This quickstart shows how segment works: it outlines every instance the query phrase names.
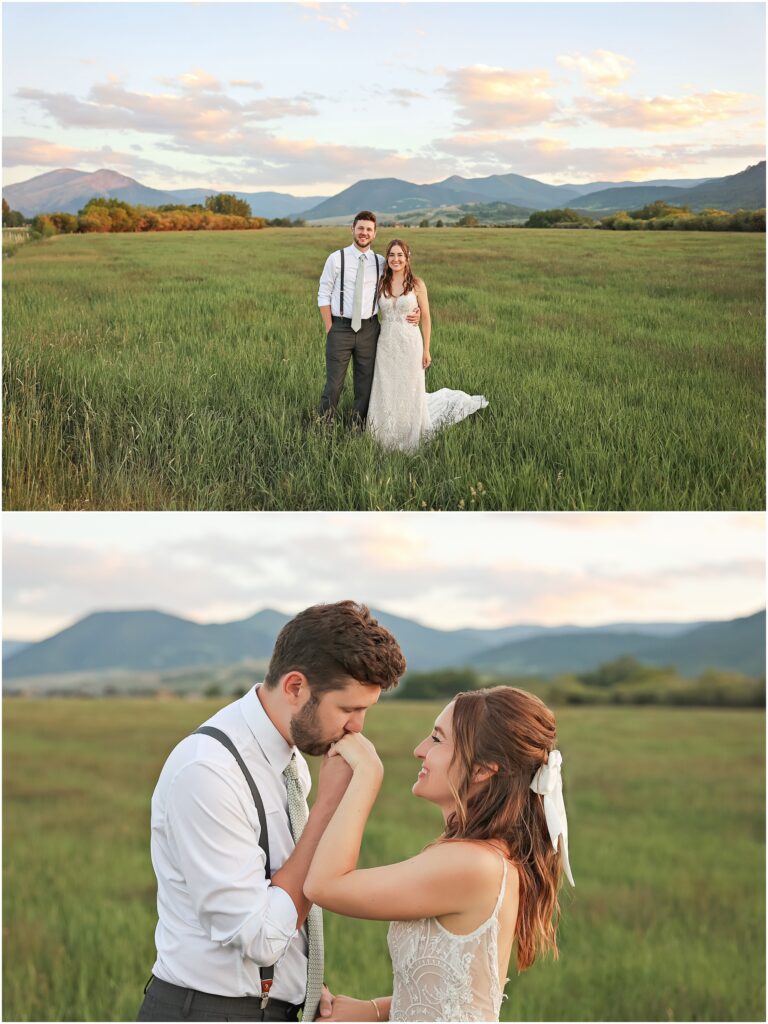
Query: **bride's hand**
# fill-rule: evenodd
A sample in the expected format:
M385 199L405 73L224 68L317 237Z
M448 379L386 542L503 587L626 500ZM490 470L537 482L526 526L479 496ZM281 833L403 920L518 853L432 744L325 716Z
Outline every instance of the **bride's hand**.
M431 357L428 351L423 354L422 366L425 371L431 364Z
M342 739L332 745L329 751L329 756L340 756L347 762L354 772L364 769L371 769L376 776L383 776L383 766L374 746L362 733L347 733Z
M334 998L331 1016L322 1018L323 1020L331 1022L336 1021L375 1021L379 1019L376 1014L376 1010L371 1000L361 1000L339 994Z

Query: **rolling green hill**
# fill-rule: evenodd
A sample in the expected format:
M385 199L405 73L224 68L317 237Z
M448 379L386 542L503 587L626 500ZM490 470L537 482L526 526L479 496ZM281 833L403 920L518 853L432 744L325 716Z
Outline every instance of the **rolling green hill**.
M728 669L752 676L765 675L765 611L750 616L726 622L704 624L676 637L662 639L631 632L607 634L568 634L551 637L536 637L479 653L468 664L489 671L511 674L549 676L560 673L585 671L624 655L630 655L645 663L674 666L682 675L693 676L709 668Z
M203 625L157 611L95 612L53 636L11 655L3 664L4 679L117 669L158 670L186 666L226 664L249 658L269 657L274 640L279 613L266 611L239 622Z
M731 212L741 209L763 209L766 204L766 165L763 161L736 174L708 181L694 187L685 189L642 185L630 188L610 188L580 197L573 205L580 211L606 214L622 210L629 211L660 199L676 206L687 206L696 212L711 207Z

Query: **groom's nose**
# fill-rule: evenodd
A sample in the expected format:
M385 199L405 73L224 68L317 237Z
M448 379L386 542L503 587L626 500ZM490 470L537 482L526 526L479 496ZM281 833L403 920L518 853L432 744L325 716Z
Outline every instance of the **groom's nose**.
M345 727L345 731L351 733L358 733L362 731L364 722L364 711L356 714L348 720Z

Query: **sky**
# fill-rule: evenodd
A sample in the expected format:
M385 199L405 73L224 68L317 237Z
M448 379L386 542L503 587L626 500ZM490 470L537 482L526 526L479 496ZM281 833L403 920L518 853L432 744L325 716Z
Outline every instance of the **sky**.
M330 196L361 179L393 177L426 184L457 174L468 177L515 173L550 183L714 177L735 173L764 158L764 7L762 3L93 3L3 3L3 183L8 185L63 166L91 172L106 166L157 188L196 187Z
M724 619L750 614L765 606L764 514L758 513L193 513L24 513L3 513L3 634L6 639L40 640L95 610L154 608L201 622L232 621L268 607L292 614L314 603L350 598L437 628L488 627L528 623L551 625Z

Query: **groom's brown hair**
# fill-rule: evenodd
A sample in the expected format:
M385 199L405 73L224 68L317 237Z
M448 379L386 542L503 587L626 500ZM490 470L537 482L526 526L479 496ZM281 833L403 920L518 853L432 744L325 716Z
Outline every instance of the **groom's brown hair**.
M372 221L377 226L377 219L375 213L365 210L357 213L354 219L353 224L353 229L359 220L363 220Z
M331 604L321 604L305 609L283 627L277 638L264 683L269 688L275 687L282 676L293 671L300 672L306 676L314 696L330 690L343 688L351 678L361 683L380 686L383 691L395 687L406 668L406 661L395 637L375 620L365 605L347 600Z

